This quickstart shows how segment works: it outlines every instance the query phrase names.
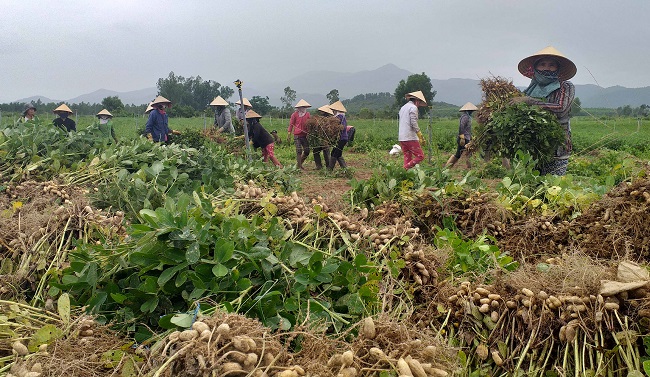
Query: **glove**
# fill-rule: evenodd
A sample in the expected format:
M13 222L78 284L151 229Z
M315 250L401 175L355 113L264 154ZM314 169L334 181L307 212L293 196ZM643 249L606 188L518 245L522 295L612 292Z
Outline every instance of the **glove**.
M464 135L460 135L459 138L459 144L462 148L463 147L467 144L466 143Z
M425 145L426 144L426 140L424 138L422 133L420 132L422 131L418 131L417 134L419 141L419 142L421 145Z
M181 132L177 130L172 130L171 133L175 135L181 135Z
M148 140L153 141L153 138L151 133L148 133L146 137L147 137Z

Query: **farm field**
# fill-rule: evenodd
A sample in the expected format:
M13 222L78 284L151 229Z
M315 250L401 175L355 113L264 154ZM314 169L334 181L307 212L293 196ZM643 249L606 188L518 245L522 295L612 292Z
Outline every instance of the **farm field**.
M402 157L387 155L397 138L396 120L347 119L357 130L354 142L343 150L349 169L316 170L311 156L302 172L295 170L295 146L286 142L287 119L261 119L267 130L277 129L282 142L274 150L284 169L261 163L259 150L247 161L242 139L210 138L201 133L212 119L170 119L170 127L182 131L179 144L155 145L137 135L146 119L125 117L112 120L120 142L114 146L85 130L95 118L79 117L77 134L66 135L48 125L0 126L0 375L37 376L482 376L650 376L650 164L650 120L628 118L601 120L589 117L572 118L574 150L566 177L538 176L529 157L522 154L506 170L498 157L486 162L475 154L469 171L462 160L451 170L441 167L454 150L458 119L437 119L420 121L432 159L407 172L402 168Z

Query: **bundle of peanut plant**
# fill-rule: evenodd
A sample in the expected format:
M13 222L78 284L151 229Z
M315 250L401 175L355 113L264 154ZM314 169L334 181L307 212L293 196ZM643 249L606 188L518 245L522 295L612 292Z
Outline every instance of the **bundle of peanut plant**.
M343 126L340 123L339 119L334 117L329 117L313 116L307 122L307 129L309 145L313 147L316 146L331 146L336 144L339 138Z

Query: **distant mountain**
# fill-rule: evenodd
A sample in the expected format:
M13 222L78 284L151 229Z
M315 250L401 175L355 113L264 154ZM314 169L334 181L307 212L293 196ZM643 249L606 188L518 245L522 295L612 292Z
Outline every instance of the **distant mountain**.
M282 82L258 83L245 87L244 96L250 99L254 96L269 96L269 102L276 107L281 105L280 99L284 94L284 88L288 86L297 92L297 99L303 98L316 108L327 103L326 94L337 88L341 99L349 99L360 94L388 92L392 94L400 81L408 78L412 73L389 63L376 69L350 73L327 71L312 71ZM580 98L583 108L615 108L627 105L637 107L643 104L650 104L650 87L636 88L628 88L617 86L606 88L591 84L587 85L576 85L576 96ZM449 79L432 79L433 90L437 92L434 100L460 106L469 101L479 105L482 95L479 80L456 78ZM124 104L144 105L156 96L156 87L127 92L119 92L102 89L64 101L70 103L100 103L104 97L118 96ZM16 102L28 102L40 99L46 103L63 101L40 96L35 96L18 100ZM234 102L238 99L234 96L229 99Z
M41 103L50 103L55 102L53 103L63 102L59 100L54 100L44 96L38 95L34 96L28 97L27 98L19 99L13 102L22 103L35 103L40 99Z

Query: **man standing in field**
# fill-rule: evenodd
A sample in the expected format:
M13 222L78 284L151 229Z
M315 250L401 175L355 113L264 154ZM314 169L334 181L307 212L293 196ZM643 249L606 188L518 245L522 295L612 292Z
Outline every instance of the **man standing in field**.
M424 139L418 125L418 107L428 106L421 90L406 94L405 97L409 102L402 106L399 112L399 127L398 138L404 157L404 168L408 170L413 167L424 159L424 155L421 144L424 144Z

